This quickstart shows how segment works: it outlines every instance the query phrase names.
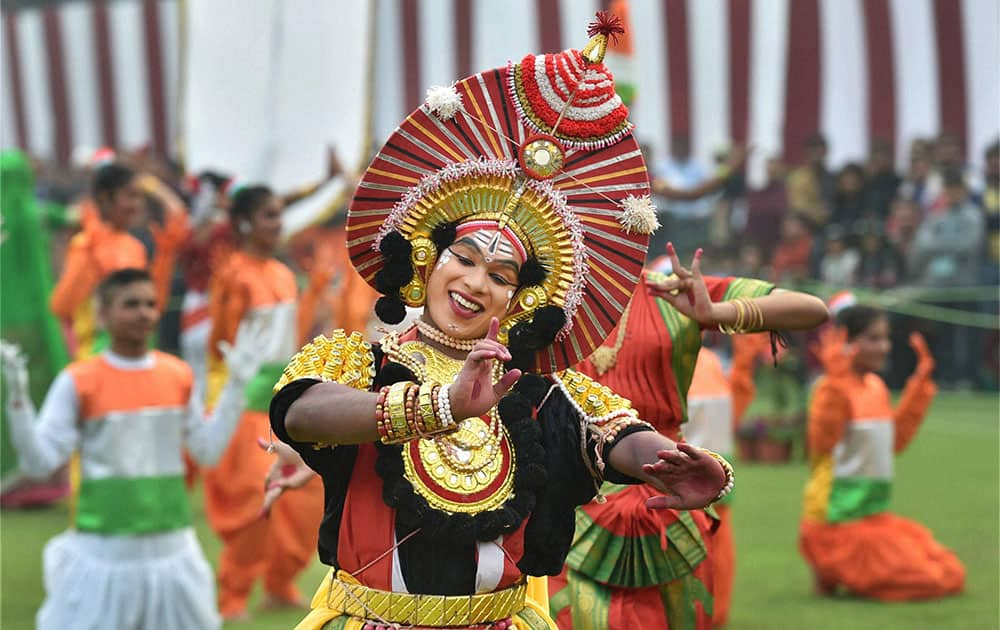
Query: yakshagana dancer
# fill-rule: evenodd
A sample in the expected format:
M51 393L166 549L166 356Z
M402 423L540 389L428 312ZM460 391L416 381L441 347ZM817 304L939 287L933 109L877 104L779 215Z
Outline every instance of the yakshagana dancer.
M618 29L613 17L601 13L585 49L535 56L471 76L450 87L432 88L425 103L404 120L369 166L355 194L348 218L348 243L355 268L381 295L375 313L390 325L403 319L406 305L424 308L414 327L369 346L357 332L336 331L305 346L287 367L271 405L271 427L323 478L327 505L319 542L320 557L331 569L300 628L436 627L550 629L545 581L526 578L559 574L573 538L575 507L595 498L604 480L656 487L652 507L697 509L724 497L733 486L733 470L721 456L670 440L655 431L624 399L583 374L565 369L587 357L613 330L640 278L649 234L656 225L645 164L603 58L608 37Z

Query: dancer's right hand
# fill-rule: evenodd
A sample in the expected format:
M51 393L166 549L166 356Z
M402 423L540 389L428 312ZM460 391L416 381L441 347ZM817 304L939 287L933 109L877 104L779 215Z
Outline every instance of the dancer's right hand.
M930 377L935 369L936 363L925 339L921 333L914 331L909 335L909 344L916 354L917 362L915 373L924 377Z
M492 318L488 334L484 339L478 342L468 355L460 372L449 388L449 397L452 415L456 421L474 417L481 417L499 402L521 376L521 370L515 369L506 372L494 386L492 379L495 361L509 361L511 356L507 348L497 341L499 322L497 318Z
M16 406L23 404L30 399L29 380L26 358L18 345L0 340L0 364L3 370L4 379L10 404Z
M223 357L231 377L246 384L258 373L266 353L261 351L261 347L267 340L268 327L270 322L268 318L257 318L247 321L241 322L237 330L235 343L231 344L224 340L218 341L218 348Z
M858 349L847 342L847 330L842 327L831 327L822 332L818 343L812 344L811 349L821 362L828 377L837 378L846 376L851 373L854 359L858 353Z

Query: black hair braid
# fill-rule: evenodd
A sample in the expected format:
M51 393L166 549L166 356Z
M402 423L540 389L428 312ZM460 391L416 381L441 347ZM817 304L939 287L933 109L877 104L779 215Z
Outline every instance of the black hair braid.
M400 323L406 316L405 304L399 294L401 289L413 279L415 273L410 258L412 251L412 244L398 231L391 231L383 238L378 248L386 260L384 266L375 276L375 289L384 295L375 303L375 313L380 320L390 325Z
M518 323L509 330L508 337L508 349L512 357L506 364L508 369L514 369L529 370L533 364L535 354L553 343L557 334L565 324L566 318L565 312L559 307L550 305L537 309L532 320Z

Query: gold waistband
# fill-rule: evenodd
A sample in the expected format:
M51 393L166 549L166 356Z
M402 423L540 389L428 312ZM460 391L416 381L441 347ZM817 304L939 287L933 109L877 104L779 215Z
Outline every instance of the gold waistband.
M325 604L328 609L354 617L386 623L417 626L443 627L482 624L505 619L524 609L527 589L524 581L511 587L495 592L463 596L452 596L400 593L369 588L357 583L356 579L347 572L337 571L335 576L332 571L328 577L329 583Z

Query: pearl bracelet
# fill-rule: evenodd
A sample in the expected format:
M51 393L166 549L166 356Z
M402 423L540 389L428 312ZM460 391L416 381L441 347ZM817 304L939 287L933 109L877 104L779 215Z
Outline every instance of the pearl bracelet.
M447 384L440 387L437 392L438 408L438 421L440 429L451 429L455 424L455 420L452 414L449 395L450 385Z
M735 477L734 470L729 462L719 454L713 451L699 447L699 450L709 455L718 461L722 467L726 475L726 483L717 496L713 499L712 504L721 500L733 490L735 481Z

